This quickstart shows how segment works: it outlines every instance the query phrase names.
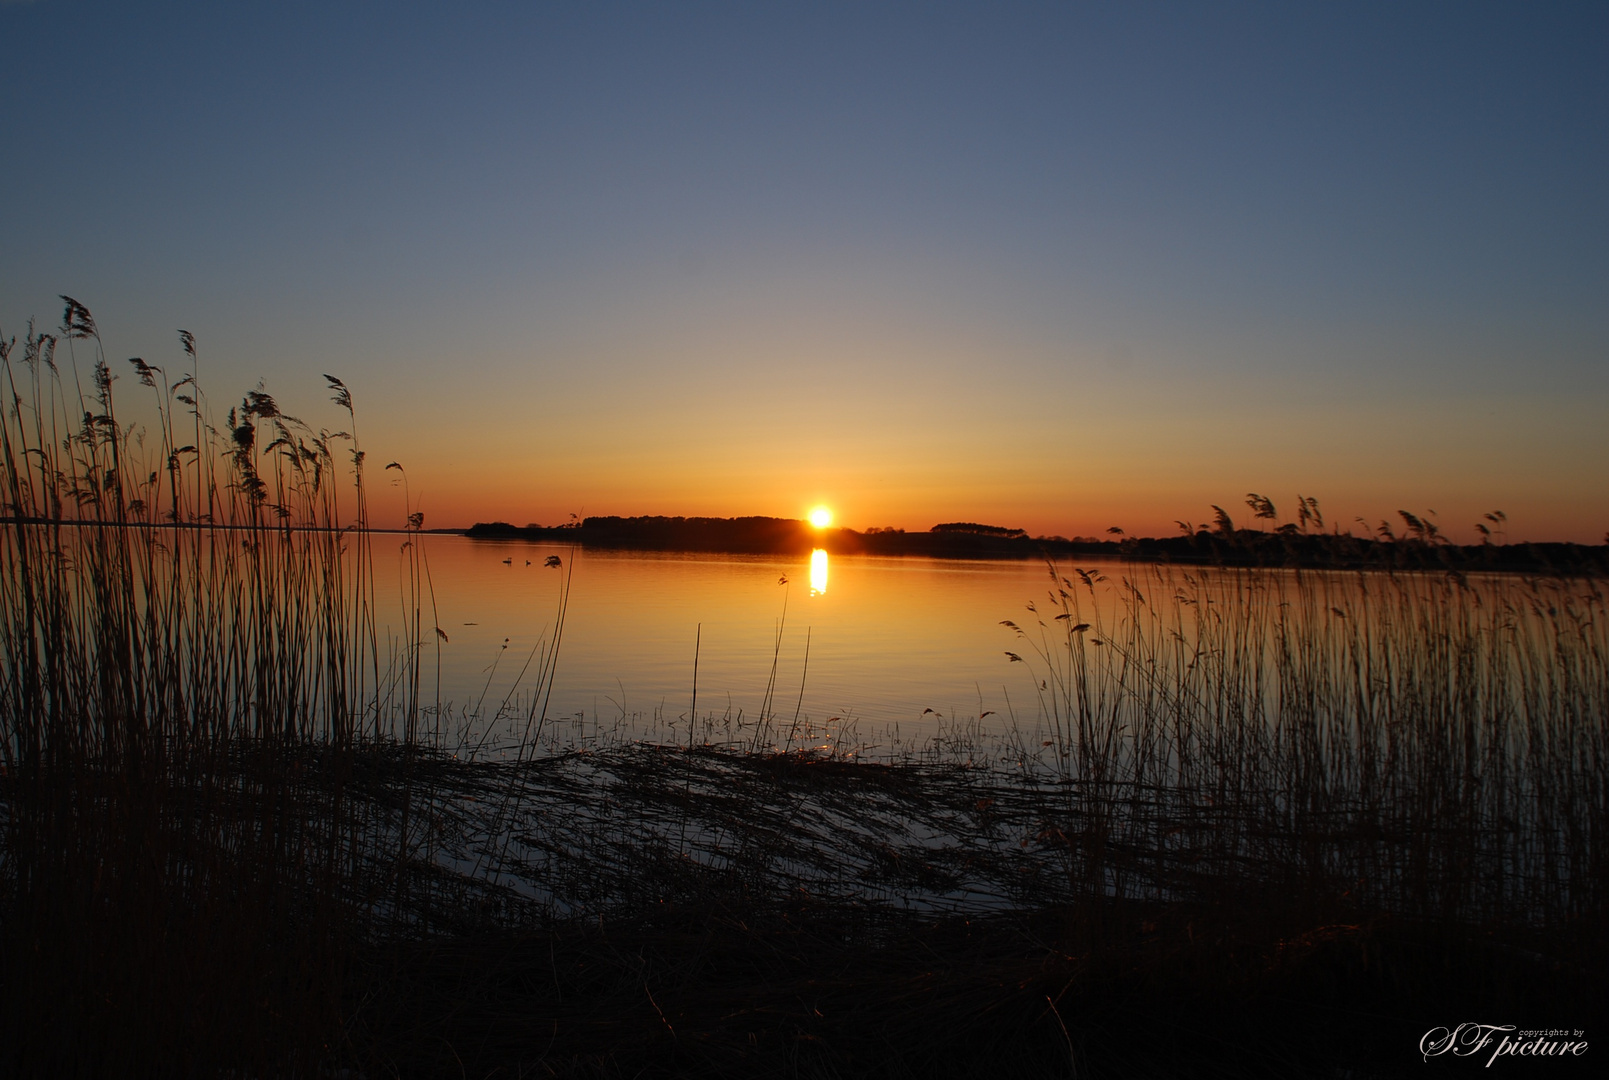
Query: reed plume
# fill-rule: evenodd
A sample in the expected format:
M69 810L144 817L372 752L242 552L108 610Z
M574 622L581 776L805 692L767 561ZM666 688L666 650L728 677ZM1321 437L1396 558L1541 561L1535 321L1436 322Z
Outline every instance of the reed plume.
M350 432L316 431L283 411L262 385L246 394L221 426L206 412L194 335L178 335L192 371L177 379L141 357L129 361L139 390L150 394L145 423L130 423L92 313L67 297L59 336L30 330L0 347L0 370L9 406L0 427L0 486L5 503L0 545L0 796L6 808L0 876L5 1003L0 1067L22 1074L106 1072L127 1061L176 1063L173 1073L213 1073L226 1067L262 1070L327 1059L340 1016L341 971L355 903L352 874L369 844L345 787L353 747L395 734L396 703L382 700L359 448ZM352 417L350 392L333 378L337 400Z

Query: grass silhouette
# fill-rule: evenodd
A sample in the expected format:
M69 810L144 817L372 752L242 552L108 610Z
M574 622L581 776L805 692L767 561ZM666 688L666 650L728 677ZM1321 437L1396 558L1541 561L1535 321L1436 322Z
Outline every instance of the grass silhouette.
M381 663L360 449L352 432L311 431L258 387L218 421L210 414L197 377L201 355L192 334L179 335L190 370L178 378L139 358L128 363L155 406L151 429L124 424L96 323L85 306L67 297L61 331L5 341L0 366L10 406L0 433L6 520L0 555L0 738L6 806L3 949L7 1067L16 1074L107 1074L140 1063L174 1074L212 1075L227 1065L262 1070L321 1060L341 1019L340 985L355 911L374 905L380 880L356 875L386 861L360 810L344 796L355 747L391 739L398 716L409 726L418 712L418 634ZM329 376L334 398L355 421L349 389Z

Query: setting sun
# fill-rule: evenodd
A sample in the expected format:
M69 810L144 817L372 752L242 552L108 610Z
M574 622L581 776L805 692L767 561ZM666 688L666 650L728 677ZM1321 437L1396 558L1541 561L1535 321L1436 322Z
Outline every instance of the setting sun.
M809 511L808 518L811 525L819 529L827 527L833 520L832 510L824 506L818 506Z

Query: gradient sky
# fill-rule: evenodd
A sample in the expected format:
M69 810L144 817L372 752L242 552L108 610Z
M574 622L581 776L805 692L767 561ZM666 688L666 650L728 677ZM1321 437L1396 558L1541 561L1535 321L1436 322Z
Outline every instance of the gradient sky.
M316 424L343 426L321 387L326 370L351 385L369 461L402 461L432 526L563 521L570 513L799 514L824 501L851 527L976 519L1050 534L1167 533L1260 491L1291 511L1296 493L1318 497L1332 522L1429 510L1460 541L1485 510L1505 509L1511 538L1601 541L1609 519L1609 4L939 4L113 3L0 1L0 128L9 157L0 178L0 328L59 322L62 292L94 311L111 355L181 366L175 328L196 332L210 396L223 404L263 380L285 408ZM386 490L379 515L401 521L401 501Z

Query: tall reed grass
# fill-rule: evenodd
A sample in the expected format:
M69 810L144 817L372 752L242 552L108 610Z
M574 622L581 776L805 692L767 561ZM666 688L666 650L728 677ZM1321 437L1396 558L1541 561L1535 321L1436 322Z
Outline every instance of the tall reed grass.
M361 451L348 387L326 375L349 430L315 430L285 412L260 385L217 421L201 389L201 354L191 334L180 333L185 369L175 374L137 358L123 371L147 399L142 424L124 418L128 406L89 310L66 297L62 330L0 343L6 410L0 429L0 758L4 771L3 957L5 989L0 1065L17 1074L109 1075L139 1064L172 1075L248 1067L258 1073L329 1059L340 1031L342 968L352 911L376 900L374 883L358 888L354 868L374 862L374 840L345 794L354 746L393 734L399 714L411 725L420 699L418 625L398 657L380 655Z
M1050 590L1027 626L1007 623L1024 641L1050 731L1045 748L1067 795L1070 875L1087 894L1155 899L1262 889L1341 910L1378 911L1467 925L1532 926L1598 938L1609 890L1609 621L1601 580L1447 574L1218 568L1187 572L1153 566L1114 584L1084 570L1065 576L1052 566Z

